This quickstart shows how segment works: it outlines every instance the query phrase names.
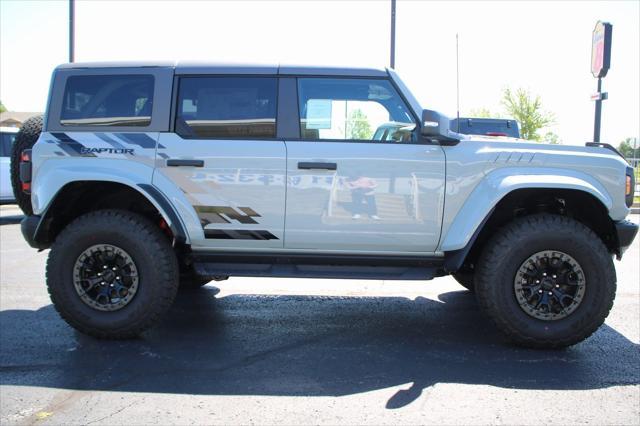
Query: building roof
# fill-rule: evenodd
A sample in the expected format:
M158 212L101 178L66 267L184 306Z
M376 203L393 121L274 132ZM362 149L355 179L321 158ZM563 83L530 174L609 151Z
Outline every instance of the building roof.
M112 62L69 63L60 65L56 69L76 69L123 68L158 67L175 69L176 74L246 74L259 75L263 74L296 75L324 75L384 77L388 75L386 68L342 67L303 65L232 63L185 61L159 61L155 62L139 61L118 61Z
M8 111L0 113L0 123L7 121L17 121L21 123L25 122L29 118L38 115L42 115L42 112L23 112Z

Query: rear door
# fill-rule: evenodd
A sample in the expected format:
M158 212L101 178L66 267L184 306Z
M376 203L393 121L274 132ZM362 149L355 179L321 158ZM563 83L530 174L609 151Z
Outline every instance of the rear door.
M300 137L286 140L288 157L287 164L288 181L286 219L286 248L299 249L335 250L349 252L434 252L439 241L444 201L445 167L444 153L441 147L420 141L416 118L391 82L383 78L302 77L297 79Z
M166 186L166 179L178 187L190 205L181 208L192 208L200 222L202 228L191 232L191 240L193 248L230 248L249 249L282 248L284 239L286 152L284 141L276 139L277 76L273 75L183 75L177 77L177 94L175 98L175 131L160 135L154 184L159 187Z

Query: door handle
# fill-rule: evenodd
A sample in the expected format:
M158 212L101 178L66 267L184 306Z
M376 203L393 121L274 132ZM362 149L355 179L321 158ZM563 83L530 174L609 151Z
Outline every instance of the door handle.
M169 167L178 167L182 166L195 167L203 167L204 165L204 161L202 160L190 159L167 159L166 164Z
M298 169L305 170L319 169L328 170L337 170L337 164L335 163L321 162L299 162L298 165Z

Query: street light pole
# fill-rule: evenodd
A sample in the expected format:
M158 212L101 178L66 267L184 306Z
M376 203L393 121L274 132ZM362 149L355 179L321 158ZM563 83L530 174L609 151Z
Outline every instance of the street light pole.
M395 26L396 16L396 0L391 0L391 34L390 57L390 68L395 68L395 30L396 24Z
M69 0L69 62L74 62L74 48L75 30L74 26L75 4L75 0Z

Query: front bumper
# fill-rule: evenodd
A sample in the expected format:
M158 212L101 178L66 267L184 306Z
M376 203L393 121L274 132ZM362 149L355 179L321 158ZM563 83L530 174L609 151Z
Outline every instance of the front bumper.
M637 233L638 233L639 225L634 223L627 220L622 220L614 223L616 231L618 242L618 258L621 258L622 255L632 243Z

